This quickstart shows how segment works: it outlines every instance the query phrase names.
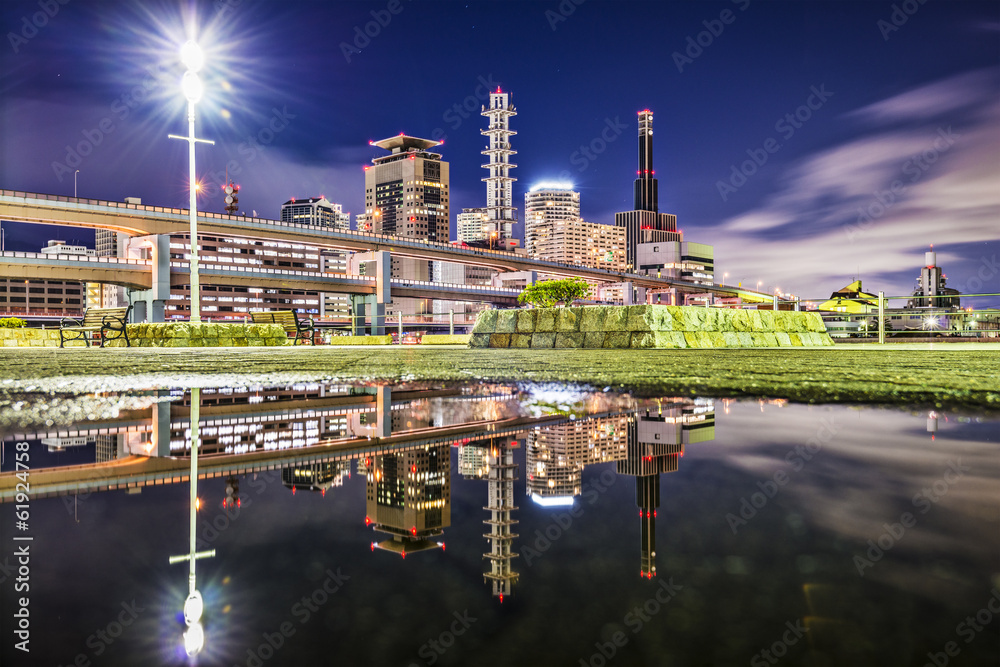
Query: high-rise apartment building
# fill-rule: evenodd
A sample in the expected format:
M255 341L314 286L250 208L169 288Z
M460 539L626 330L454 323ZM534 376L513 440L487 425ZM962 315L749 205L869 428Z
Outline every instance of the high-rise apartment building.
M525 248L530 256L539 259L576 265L620 271L625 269L626 241L625 228L591 223L580 219L580 194L566 187L542 185L525 194Z
M621 271L625 269L626 237L624 228L587 222L582 220L568 220L556 222L536 228L533 258L586 267Z
M677 219L675 215L658 212L658 186L653 167L652 129L653 113L648 109L638 112L638 162L637 177L634 183L634 210L616 213L614 225L625 228L626 234L626 269L633 272L638 265L636 246L640 243L679 241L683 240L681 233L677 231Z
M488 238L488 217L485 209L481 208L463 208L461 213L457 215L457 231L456 235L457 241L467 243L485 240Z
M485 209L488 220L489 233L496 233L500 239L509 239L513 237L513 226L516 221L516 210L513 205L512 188L515 178L510 177L510 170L517 165L510 163L510 157L517 152L511 149L510 137L516 134L509 126L510 118L516 114L515 108L509 101L509 93L505 93L498 87L496 91L489 94L489 106L482 106L482 115L488 119L487 128L480 133L489 138L489 144L481 153L488 159L488 163L481 166L488 170L489 176L482 179L487 185L487 204Z
M526 449L526 462L527 472L526 491L538 504L549 505L573 504L571 499L582 492L582 472L585 465L621 460L626 457L626 428L629 416L620 415L582 420L535 429L529 433Z
M525 228L525 248L530 256L537 257L537 246L539 242L539 235L543 234L555 223L580 219L580 194L567 187L557 187L543 184L530 190L525 196L524 220Z
M280 214L281 221L286 222L330 227L340 230L350 230L350 214L343 212L342 205L329 202L326 198L322 196L302 199L292 199L282 204Z

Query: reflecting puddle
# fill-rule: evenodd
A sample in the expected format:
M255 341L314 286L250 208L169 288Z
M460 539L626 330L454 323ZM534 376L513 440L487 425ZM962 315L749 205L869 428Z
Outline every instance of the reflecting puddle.
M1000 451L998 422L967 415L669 397L650 398L558 386L401 384L392 386L302 385L140 390L122 394L12 396L0 406L5 577L16 584L16 547L30 543L30 591L2 586L4 614L19 610L21 594L30 594L30 661L8 639L2 647L3 664L78 664L363 665L696 664L921 665L946 658L958 664L992 664L1000 644ZM189 521L192 438L200 438L196 519ZM15 496L19 460L31 475L28 503ZM185 599L195 589L203 599L203 615L184 619Z

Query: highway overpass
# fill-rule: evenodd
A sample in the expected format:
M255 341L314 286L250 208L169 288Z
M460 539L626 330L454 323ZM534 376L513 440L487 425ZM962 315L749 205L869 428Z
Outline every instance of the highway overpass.
M237 237L304 243L323 247L357 252L388 251L397 256L482 266L501 271L532 271L563 277L575 277L606 282L630 282L637 286L662 290L674 287L690 293L712 293L722 296L740 296L749 301L769 301L772 296L731 286L714 285L710 286L684 281L548 262L509 252L458 247L450 244L349 231L342 231L316 226L199 211L199 235ZM183 234L189 232L189 211L185 209L59 196L0 189L0 220L108 229L135 236L157 234Z
M2 252L0 256L0 278L67 280L118 284L137 289L151 289L154 263L150 260L19 252ZM292 289L344 294L375 294L375 278L340 274L201 263L198 269L203 283L253 287L265 289ZM476 285L459 285L421 281L391 280L390 287L392 296L462 301L485 302L502 305L515 305L520 290ZM170 264L170 282L172 286L189 285L189 263L173 260Z

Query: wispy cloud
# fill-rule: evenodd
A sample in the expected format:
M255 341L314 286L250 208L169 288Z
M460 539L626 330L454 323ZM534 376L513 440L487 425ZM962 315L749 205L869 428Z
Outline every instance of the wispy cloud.
M965 270L974 271L983 253L1000 251L1000 106L997 94L998 69L964 74L911 90L847 114L845 120L858 124L858 137L809 156L788 167L778 190L760 206L724 221L715 240L717 264L735 278L789 290L810 298L823 296L851 280L859 270L869 289L884 289L889 293L908 293L927 247L934 243L941 266L959 282Z

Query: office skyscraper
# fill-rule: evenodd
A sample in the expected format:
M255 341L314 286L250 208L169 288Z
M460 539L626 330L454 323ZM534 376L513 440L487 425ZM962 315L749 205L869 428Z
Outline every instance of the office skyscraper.
M636 246L640 243L676 241L683 241L682 236L677 230L677 219L675 215L658 212L658 185L652 159L652 132L653 113L648 109L638 112L638 162L637 177L634 183L634 210L616 213L615 218L615 226L624 227L626 232L626 262L628 271L634 271L637 265Z
M371 144L389 151L390 155L374 158L372 167L366 167L365 181L366 193L366 214L372 216L373 232L443 242L449 241L449 163L441 161L441 154L428 151L433 147L440 146L440 142L400 134Z
M482 166L489 171L489 176L482 179L487 185L487 204L485 208L490 234L496 233L500 239L513 238L513 226L516 221L516 212L512 202L512 184L516 179L509 176L510 169L517 165L510 163L510 157L517 152L511 149L510 139L516 132L510 130L509 119L516 114L515 107L509 103L509 93L504 94L499 87L489 95L489 107L483 106L481 114L489 119L487 129L480 131L482 135L489 137L489 143L482 153L490 161Z

